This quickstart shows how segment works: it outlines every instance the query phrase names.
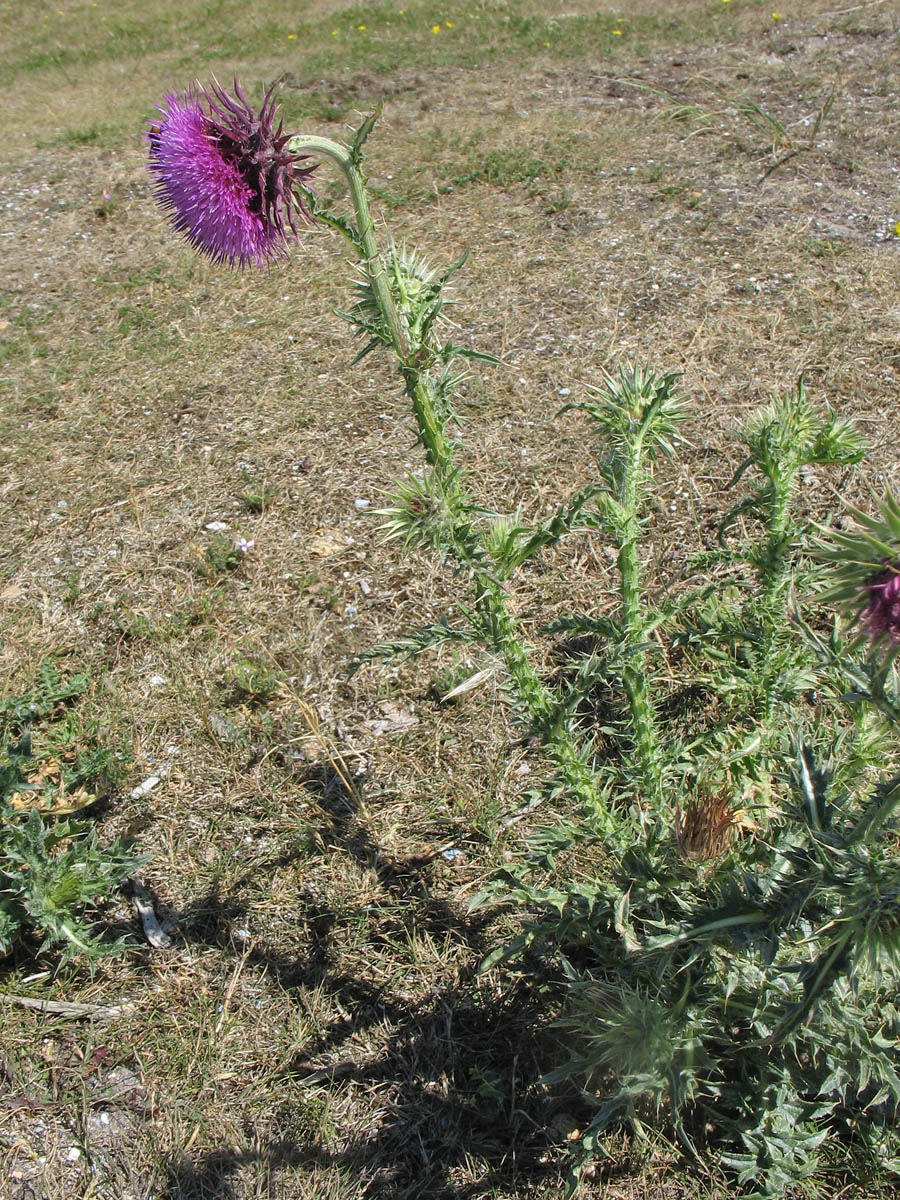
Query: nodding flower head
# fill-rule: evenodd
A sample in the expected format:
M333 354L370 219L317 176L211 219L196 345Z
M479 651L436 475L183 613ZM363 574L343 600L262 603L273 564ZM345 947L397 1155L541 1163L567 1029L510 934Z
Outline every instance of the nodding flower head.
M823 580L825 586L819 597L824 601L837 603L845 612L857 629L857 638L889 652L895 657L900 651L900 499L889 491L877 504L877 513L868 513L852 507L849 511L853 521L847 527L822 529L825 536L814 549L814 556L830 568Z
M251 107L235 79L233 97L215 83L207 89L197 85L181 95L169 94L158 108L163 117L152 122L148 132L150 167L157 199L167 211L176 229L184 233L193 246L216 261L235 266L268 265L285 255L289 236L298 236L297 220L312 220L293 188L308 181L314 169L306 156L289 152L281 121L275 128L275 105L270 88L258 113Z
M864 593L868 602L860 614L860 619L870 636L875 639L885 638L894 643L900 643L900 572L896 569L888 569L868 582L865 586Z

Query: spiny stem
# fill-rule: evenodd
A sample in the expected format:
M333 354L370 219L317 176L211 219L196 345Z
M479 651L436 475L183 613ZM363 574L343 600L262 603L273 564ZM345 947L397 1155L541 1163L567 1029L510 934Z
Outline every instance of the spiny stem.
M611 834L615 823L597 793L592 772L568 728L560 702L544 684L530 660L517 623L507 606L505 593L493 570L483 538L469 515L470 505L459 481L450 444L444 432L444 422L435 404L434 387L425 369L416 359L416 351L425 347L410 347L408 330L401 317L377 247L364 176L352 152L329 139L305 135L291 140L290 149L328 156L344 171L357 220L358 251L396 354L428 462L440 482L454 534L452 541L464 565L470 572L476 596L475 606L485 637L501 657L547 753L568 784L573 796L599 832Z
M792 484L795 472L789 470L784 475L779 471L773 471L769 476L772 487L772 501L767 523L767 544L765 558L765 576L760 614L763 624L761 678L763 689L763 726L770 731L776 705L775 686L778 674L775 663L777 628L784 616L779 610L784 604L783 594L788 575L788 532Z
M659 752L656 724L645 672L646 653L637 647L646 640L643 615L641 609L640 566L637 548L639 537L639 483L643 467L643 428L635 434L629 446L624 476L622 501L625 517L620 533L620 547L617 563L620 576L622 615L627 657L622 680L631 713L635 755L643 785L650 793L649 800L656 801L660 785Z
M409 355L408 338L391 290L377 245L369 203L365 177L347 148L329 139L311 135L300 135L291 139L290 148L292 152L308 151L314 154L324 154L338 165L346 177L357 221L357 232L363 265L391 334L394 349L401 362L405 362Z
M785 580L787 569L787 532L791 486L794 472L791 472L787 479L778 478L772 479L773 493L773 501L768 520L768 535L767 576L764 593L766 603L771 604L776 600Z
M471 555L464 564L470 571L476 595L475 608L481 620L485 637L501 657L546 751L565 779L576 801L600 832L609 835L615 830L611 815L601 803L594 782L593 773L579 753L577 746L565 723L559 702L547 688L530 662L518 625L507 606L505 591L489 566L489 555ZM403 369L407 392L411 399L426 457L442 484L451 518L461 535L453 538L455 545L485 544L467 514L468 504L455 472L452 451L443 429L443 423L435 409L432 390L421 368L411 366Z

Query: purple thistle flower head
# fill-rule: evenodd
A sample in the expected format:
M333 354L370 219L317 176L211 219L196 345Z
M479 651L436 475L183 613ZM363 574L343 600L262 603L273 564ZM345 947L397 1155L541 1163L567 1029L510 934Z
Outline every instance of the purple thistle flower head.
M872 579L865 585L864 594L868 601L859 618L866 625L869 635L875 640L886 638L894 643L900 643L900 572L890 569Z
M297 219L312 220L294 190L294 184L307 182L315 166L303 166L309 158L286 150L291 136L284 134L281 121L275 128L275 105L270 88L258 113L250 106L235 79L233 97L215 83L207 90L198 84L182 95L169 94L158 108L163 118L151 124L148 134L151 170L157 199L168 212L176 229L184 233L193 246L216 261L236 265L269 265L287 253L288 234L298 236Z

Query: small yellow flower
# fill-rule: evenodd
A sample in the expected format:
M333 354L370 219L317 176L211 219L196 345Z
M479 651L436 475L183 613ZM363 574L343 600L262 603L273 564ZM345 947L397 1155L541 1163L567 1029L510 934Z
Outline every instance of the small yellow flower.
M452 24L453 23L448 20L444 22L447 29L452 28Z
M772 17L775 22L782 20L782 14L779 12L773 12Z
M339 30L335 29L334 28L331 32L331 36L337 36Z
M622 36L622 30L617 28L616 28L612 30L612 34L615 36Z
M546 41L542 44L546 47L550 47L550 44L552 44L548 41Z
M900 239L900 220L898 220L894 228L895 235Z
M441 31L441 27L438 25L433 25L431 30L433 34L439 34Z
M291 33L287 35L288 40L294 40L296 35L292 33Z
M367 28L365 24L359 24L356 28L360 31L365 31L366 29Z

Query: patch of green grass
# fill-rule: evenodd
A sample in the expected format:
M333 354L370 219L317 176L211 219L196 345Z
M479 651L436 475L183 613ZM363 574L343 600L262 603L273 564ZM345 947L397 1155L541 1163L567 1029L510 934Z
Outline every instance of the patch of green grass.
M152 619L145 614L136 611L128 605L124 603L115 608L111 615L111 620L117 641L124 640L128 642L154 639L157 629Z
M803 251L815 258L821 258L833 261L851 250L849 245L836 239L822 239L808 236L803 243Z
M279 493L278 487L263 480L259 481L253 481L245 474L247 485L241 494L241 500L248 510L255 514L262 515L271 507Z
M117 335L123 338L135 330L147 329L152 323L153 315L146 306L138 305L120 305L117 311L118 318Z
M209 623L224 595L224 590L220 587L213 587L177 606L171 617L170 630L173 637L179 638L188 631Z
M244 554L235 547L234 539L224 534L216 534L204 549L196 549L195 565L198 572L203 578L212 578L221 574L235 571L242 565Z
M221 585L207 588L197 594L175 602L170 610L163 613L157 608L139 610L126 597L97 602L86 610L86 618L100 634L118 646L125 644L146 644L160 647L184 637L189 631L208 626L224 598L225 589ZM81 579L71 572L61 597L65 603L73 607L81 597Z
M295 6L276 0L263 10L232 0L188 0L176 8L157 0L132 10L101 13L87 5L60 12L47 5L26 20L22 4L13 20L8 47L0 56L0 84L9 85L21 75L51 72L68 76L91 65L176 53L188 43L192 49L180 61L193 74L206 65L225 59L233 62L275 52L283 57L288 71L299 71L310 81L335 71L343 75L364 70L386 77L401 69L418 69L439 63L478 66L495 59L524 54L574 56L617 54L620 48L685 33L694 23L693 13L664 17L650 13L636 13L623 23L607 12L548 15L534 0L499 0L490 4L461 0L444 0L437 15L431 2L411 0L402 11L392 4L361 4L317 20L299 20ZM330 116L320 97L311 100L305 116Z
M465 139L446 135L439 129L430 132L426 151L408 163L401 163L390 185L371 185L372 194L389 209L401 209L425 204L474 184L483 184L503 190L524 185L532 196L544 196L549 186L565 179L590 177L598 168L593 156L578 156L574 144L574 134L565 131L534 146L503 147L483 145L483 134L477 133ZM557 189L553 201L561 209L568 205Z
M224 685L234 704L264 705L273 698L277 691L282 678L281 673L268 662L258 656L242 655L233 660L226 675Z
M693 210L700 206L701 194L698 188L691 182L676 178L666 179L665 167L658 163L651 172L649 177L650 182L657 183L659 196L668 200L678 202L688 209Z
M172 286L171 276L164 273L161 267L155 266L149 266L145 269L141 268L126 270L120 278L102 271L98 273L93 280L98 284L113 289L121 289L127 292L136 290L142 291L150 284L162 284L168 287Z
M82 147L105 148L118 144L121 140L124 131L121 127L93 122L90 126L69 128L49 138L44 139L38 138L35 144L38 149L66 148L75 149Z
M484 182L496 187L507 187L519 183L531 183L540 177L557 178L570 165L566 158L552 160L523 149L502 150L496 149L485 153L469 171L451 178L444 187L452 188L474 182Z

